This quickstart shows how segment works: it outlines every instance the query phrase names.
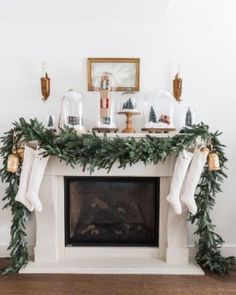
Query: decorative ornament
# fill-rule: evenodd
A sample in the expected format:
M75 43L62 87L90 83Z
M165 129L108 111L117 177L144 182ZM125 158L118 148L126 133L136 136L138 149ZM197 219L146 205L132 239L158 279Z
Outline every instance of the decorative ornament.
M220 167L219 158L218 154L214 152L210 152L208 156L208 167L209 171L216 171L220 170Z
M7 165L7 171L12 173L16 173L19 168L19 166L20 160L18 155L16 151L14 151L8 156Z
M117 88L117 84L114 77L111 73L105 72L100 75L96 77L95 76L94 87L95 91L97 91L99 104L99 113L98 120L96 128L91 129L94 131L104 130L108 132L109 132L109 128L110 129L118 131L114 119L114 101L115 103L114 96L114 92L115 92Z
M154 109L152 105L150 108L149 115L149 122L157 123L156 114Z
M56 131L56 115L50 112L51 113L48 113L46 121L46 128L49 130Z
M7 162L7 171L12 173L16 173L19 167L19 165L20 161L19 156L17 152L15 141L16 137L16 133L14 130L12 137L12 150L11 154L8 155Z
M170 116L163 114L162 113L158 121L158 122L163 123L170 125Z
M145 123L144 128L141 128L141 131L152 133L167 133L171 131L175 131L174 122L174 115L175 101L173 96L171 92L165 89L159 87L154 89L147 94L144 99L144 111Z
M120 104L118 108L118 111L135 112L140 111L137 109L136 98L136 94L130 87L128 90L122 93L119 100L120 102Z
M18 156L21 162L22 160L23 162L24 156L24 152L25 150L23 145L21 145L18 149L17 147L16 153Z
M219 157L214 148L210 140L209 145L209 152L207 160L208 164L208 170L211 171L216 171L220 170L220 166Z
M185 119L185 126L191 126L193 123L192 113L190 108L188 106L188 108Z
M43 98L41 99L45 102L47 100L50 94L50 79L46 71L46 65L47 64L43 63L43 76L41 78L41 90Z
M68 89L70 90L66 91L63 97L62 104L62 108L59 120L59 127L62 129L66 128L71 128L79 132L81 131L85 131L83 112L83 104L84 96L79 92L72 89ZM51 113L48 117L47 124L48 129L53 124L53 120L55 125L55 118ZM56 129L55 127L51 129Z
M179 77L179 73L178 72L175 76L175 79L173 81L173 94L177 102L178 102L182 101L181 97L182 93L182 81L183 79Z

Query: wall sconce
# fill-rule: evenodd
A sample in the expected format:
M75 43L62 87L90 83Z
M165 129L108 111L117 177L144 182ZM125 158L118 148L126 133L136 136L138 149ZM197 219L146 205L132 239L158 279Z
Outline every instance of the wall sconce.
M41 99L45 102L48 98L50 94L50 79L46 71L46 65L44 62L42 66L43 68L43 76L41 78L41 91L43 98Z
M182 77L181 79L178 72L175 76L175 79L173 81L173 93L175 98L177 102L179 102L183 99L181 99L182 91Z
M173 81L173 94L177 102L179 102L183 99L181 99L182 91L182 79L180 74L180 70L181 66L179 63L178 69L178 73L175 75L175 79Z

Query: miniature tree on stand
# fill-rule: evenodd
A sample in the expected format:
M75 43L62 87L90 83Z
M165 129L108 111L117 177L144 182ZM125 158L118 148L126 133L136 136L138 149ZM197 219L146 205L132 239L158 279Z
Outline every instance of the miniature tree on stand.
M154 109L153 106L151 106L149 114L149 122L157 123L156 114Z
M132 109L133 111L134 107L134 106L130 97L123 105L122 109L130 109L131 110Z
M133 103L132 102L130 97L129 100L127 102L127 109L134 109Z

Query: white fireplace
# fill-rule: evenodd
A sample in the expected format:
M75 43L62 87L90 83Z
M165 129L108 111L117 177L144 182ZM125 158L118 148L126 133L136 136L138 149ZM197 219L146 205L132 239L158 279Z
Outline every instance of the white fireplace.
M74 247L66 246L65 241L65 195L64 177L82 176L91 177L90 173L87 169L84 173L80 165L73 168L60 161L56 158L52 157L45 172L44 178L41 186L40 193L43 209L42 213L36 213L36 244L34 250L34 260L29 262L19 273L51 273L104 274L191 274L201 275L204 274L200 267L194 263L189 261L189 250L187 246L187 210L184 211L182 215L176 215L166 201L166 197L168 193L173 172L175 160L169 157L165 162L157 165L145 165L141 162L131 166L127 166L124 170L115 165L108 174L106 170L95 170L91 176L104 177L160 177L159 228L159 247L149 246L142 247L118 246L84 246Z

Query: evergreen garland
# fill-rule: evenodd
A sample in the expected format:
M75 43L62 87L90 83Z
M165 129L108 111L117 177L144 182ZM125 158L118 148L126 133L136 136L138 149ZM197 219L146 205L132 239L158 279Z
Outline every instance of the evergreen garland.
M198 208L197 214L193 216L189 216L190 221L197 224L197 229L195 233L197 237L196 246L196 261L205 269L218 274L223 275L228 274L230 269L235 263L235 257L223 257L221 253L221 247L224 242L220 236L215 232L210 213L214 207L216 194L221 191L221 185L226 175L224 172L226 159L224 152L224 147L219 140L220 132L211 133L208 126L202 123L184 129L184 133L175 135L174 137L152 137L148 135L144 138L138 139L131 137L123 138L119 137L109 138L105 136L100 137L95 134L83 134L78 136L72 129L66 129L56 135L52 130L45 129L42 124L35 119L27 122L22 118L17 122L13 123L13 128L9 131L1 138L2 146L0 150L0 154L3 159L3 167L0 171L2 181L8 184L5 197L2 199L6 202L4 208L10 207L12 213L11 240L8 248L10 251L10 266L2 270L2 273L18 272L28 261L28 256L25 225L31 213L22 205L14 200L18 190L20 174L20 170L14 174L7 172L7 160L12 151L13 145L17 146L19 143L35 140L39 141L41 147L45 149L44 156L50 155L55 156L73 167L77 164L81 165L84 169L89 169L91 173L97 168L99 169L104 168L109 172L115 162L119 162L119 168L124 168L128 165L130 166L140 161L146 164L156 164L160 161L164 161L168 155L177 156L183 149L191 147L196 142L199 137L207 144L210 140L213 145L216 153L218 153L221 166L219 171L210 172L207 167L205 167L195 195ZM13 135L15 131L16 136Z

